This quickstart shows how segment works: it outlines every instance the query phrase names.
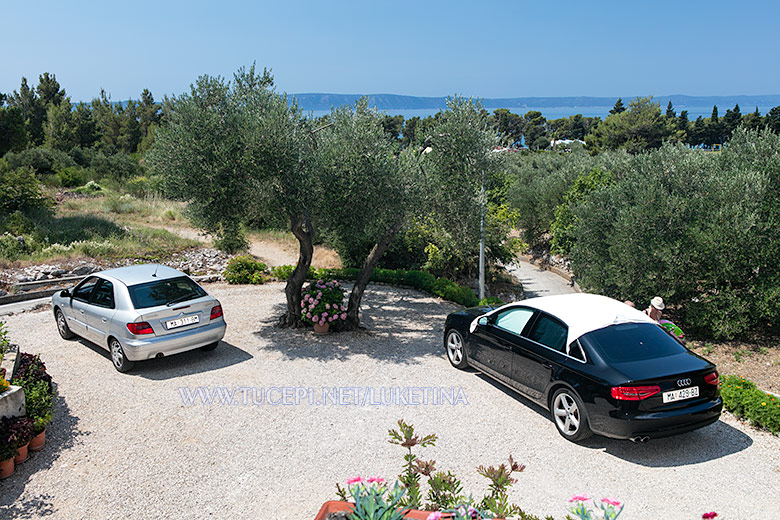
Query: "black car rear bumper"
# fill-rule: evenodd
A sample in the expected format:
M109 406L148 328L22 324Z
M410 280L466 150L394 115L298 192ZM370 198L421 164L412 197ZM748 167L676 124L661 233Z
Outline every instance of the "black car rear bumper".
M683 409L666 412L626 413L621 410L615 410L609 413L607 417L600 417L598 421L598 427L591 426L595 433L617 439L629 439L635 437L661 438L691 431L706 426L715 422L719 419L723 406L722 398L718 397L714 400L704 402Z

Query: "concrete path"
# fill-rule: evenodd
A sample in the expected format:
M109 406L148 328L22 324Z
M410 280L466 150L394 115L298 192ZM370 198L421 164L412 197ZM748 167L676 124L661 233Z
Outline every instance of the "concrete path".
M39 308L44 305L51 303L51 297L46 297L26 301L2 305L0 305L0 316L12 315L27 311L33 310Z
M525 295L528 298L560 294L567 294L576 292L569 282L560 276L550 271L543 270L538 266L522 260L518 260L515 264L506 265L505 268L511 274L522 284Z

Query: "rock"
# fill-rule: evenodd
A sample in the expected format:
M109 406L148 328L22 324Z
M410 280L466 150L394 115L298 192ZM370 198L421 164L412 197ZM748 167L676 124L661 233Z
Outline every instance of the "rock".
M81 265L72 270L71 274L75 276L84 276L92 273L100 269L96 267L89 265Z

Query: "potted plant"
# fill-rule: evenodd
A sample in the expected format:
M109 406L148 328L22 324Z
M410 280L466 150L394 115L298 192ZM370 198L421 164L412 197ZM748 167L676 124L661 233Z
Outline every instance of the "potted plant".
M8 417L4 417L0 419L0 479L4 479L10 476L14 471L14 458L17 452L17 444L16 433L11 427L14 418Z
M39 381L25 388L25 394L27 415L33 422L33 432L34 436L30 443L29 448L30 451L38 451L42 450L45 443L45 434L46 426L51 422L53 415L53 393L49 384L45 381Z
M411 509L402 505L404 495L406 490L397 480L392 489L388 488L383 478L375 477L363 478L359 476L347 480L347 486L353 502L347 501L346 493L340 486L336 487L343 500L325 502L314 520L332 520L344 518L351 520L400 520L404 519L417 520L427 520L431 512Z
M16 441L17 452L14 459L15 465L24 462L28 459L28 446L34 436L34 421L28 417L14 417L11 425L11 429L14 433Z
M312 324L316 334L324 334L328 332L330 325L334 322L340 322L346 320L346 308L343 304L344 294L344 288L336 281L327 281L319 280L312 283L302 291L301 312L302 321Z

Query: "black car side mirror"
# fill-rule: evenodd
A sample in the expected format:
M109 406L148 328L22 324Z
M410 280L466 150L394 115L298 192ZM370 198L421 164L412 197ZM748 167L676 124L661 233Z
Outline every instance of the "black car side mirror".
M60 292L60 296L64 298L67 298L71 296L69 290L65 289Z

